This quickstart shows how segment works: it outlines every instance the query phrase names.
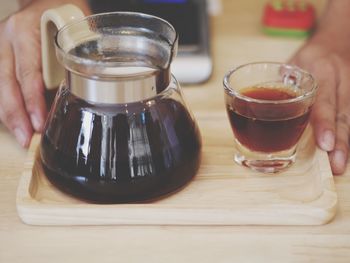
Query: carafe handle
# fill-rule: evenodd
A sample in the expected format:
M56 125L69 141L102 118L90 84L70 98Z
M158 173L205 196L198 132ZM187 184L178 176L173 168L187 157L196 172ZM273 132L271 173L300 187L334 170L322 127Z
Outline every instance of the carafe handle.
M64 77L64 71L63 67L59 64L56 58L54 41L58 30L64 26L71 21L85 17L83 13L77 6L71 4L67 4L53 9L49 9L42 14L41 21L41 29L42 71L44 83L47 89L57 88Z

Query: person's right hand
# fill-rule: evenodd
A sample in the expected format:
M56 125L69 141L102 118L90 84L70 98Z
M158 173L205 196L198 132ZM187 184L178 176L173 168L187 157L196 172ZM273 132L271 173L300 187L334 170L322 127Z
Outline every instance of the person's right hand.
M87 12L88 6L84 0L75 0L71 1L63 0L33 0L23 9L0 22L0 120L15 136L17 140L23 147L27 147L34 131L41 132L45 122L47 112L44 95L44 87L41 70L40 18L43 12L47 9L55 7L62 4L71 3L78 5L83 11Z

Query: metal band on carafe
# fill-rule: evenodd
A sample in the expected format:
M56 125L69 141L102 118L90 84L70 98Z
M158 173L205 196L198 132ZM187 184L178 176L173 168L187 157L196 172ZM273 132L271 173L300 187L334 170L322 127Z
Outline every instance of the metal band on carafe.
M113 79L98 79L88 78L77 74L70 71L66 71L66 78L68 87L73 94L85 100L95 103L127 103L145 100L156 95L169 86L170 74L169 70L160 70L144 67L146 68L140 69L143 73L135 77L128 77Z

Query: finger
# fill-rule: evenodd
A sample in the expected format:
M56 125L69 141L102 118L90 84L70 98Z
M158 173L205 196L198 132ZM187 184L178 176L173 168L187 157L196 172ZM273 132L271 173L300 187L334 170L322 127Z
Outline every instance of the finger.
M336 143L334 149L330 155L330 159L333 173L337 174L341 174L345 171L346 164L348 157L349 145L350 123L350 106L349 102L350 90L350 79L349 77L350 67L347 67L343 64L340 70L340 81L337 92L337 96L338 112L336 120Z
M318 85L318 89L315 103L312 112L312 122L314 129L316 140L320 148L326 151L330 151L334 149L335 143L335 132L336 98L335 91L337 83L336 73L331 61L326 59L320 59L316 62L315 59L309 60L302 59L298 54L289 61L289 63L298 65L311 72L314 76Z
M10 45L4 44L5 39L0 47L0 118L0 119L4 124L15 136L18 142L24 147L28 147L32 134L32 127L25 109L20 90L16 81L14 69L13 59L12 52Z
M344 112L338 115L337 120L336 142L334 150L329 154L331 166L332 170L334 174L341 174L345 171L346 163L348 158L348 154L349 146L348 148L349 138L349 114L345 114Z
M43 128L46 117L46 106L44 92L44 86L41 73L41 59L39 37L27 34L24 34L17 37L16 41L13 43L13 47L15 55L16 69L16 76L21 88L26 109L30 117L32 125L36 131L40 132Z
M312 122L314 129L317 142L320 148L326 151L333 151L335 144L336 120L336 110L337 104L336 97L337 73L335 68L331 61L326 59L320 59L319 61L315 61L315 65L311 68L311 72L314 76L318 84L318 89L315 103L314 104L312 112Z
M330 151L334 149L335 143L335 132L336 128L335 124L336 112L336 94L337 78L336 76L337 72L334 67L333 62L328 56L325 56L325 51L321 49L316 45L312 45L311 47L303 48L296 53L289 61L289 63L297 65L313 74L318 84L318 90L315 103L312 112L312 118L311 118L314 129L316 141L320 148L326 151Z

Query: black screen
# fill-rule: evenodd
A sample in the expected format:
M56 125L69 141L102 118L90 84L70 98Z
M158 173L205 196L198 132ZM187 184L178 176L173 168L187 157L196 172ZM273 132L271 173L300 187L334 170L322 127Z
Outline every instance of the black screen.
M194 45L199 43L200 39L200 35L199 28L200 30L199 11L198 5L195 1L185 0L131 0L127 1L123 0L90 0L91 6L93 12L98 13L118 11L129 11L140 12L157 16L166 20L172 24L179 35L179 45Z

